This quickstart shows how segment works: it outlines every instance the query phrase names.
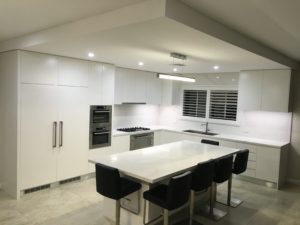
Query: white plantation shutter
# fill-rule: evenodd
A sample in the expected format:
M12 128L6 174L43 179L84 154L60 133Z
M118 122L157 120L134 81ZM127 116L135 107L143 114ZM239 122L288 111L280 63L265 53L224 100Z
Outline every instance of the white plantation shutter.
M210 105L209 118L212 119L235 121L236 121L237 115L238 92L239 91L233 90L212 90L210 94Z
M206 116L207 95L207 90L184 90L183 101L183 116L194 117L201 118L205 118Z

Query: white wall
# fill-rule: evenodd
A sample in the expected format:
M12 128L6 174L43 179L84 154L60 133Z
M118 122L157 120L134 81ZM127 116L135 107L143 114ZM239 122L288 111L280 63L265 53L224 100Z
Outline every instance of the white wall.
M157 125L159 121L159 106L153 105L140 105L134 104L132 105L116 105L114 106L113 115L113 128L131 127L136 126L142 126Z
M1 129L0 137L1 135L0 154L0 180L2 184L2 189L14 197L17 197L17 155L18 141L17 136L18 124L18 112L17 108L18 102L18 55L16 50L11 52L1 53L0 56L0 97L1 112L0 119Z

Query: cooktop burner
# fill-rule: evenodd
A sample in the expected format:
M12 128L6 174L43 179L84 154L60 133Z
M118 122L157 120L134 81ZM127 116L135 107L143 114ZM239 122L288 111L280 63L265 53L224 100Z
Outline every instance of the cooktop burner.
M127 128L122 128L116 129L119 131L128 132L132 132L141 131L150 130L150 128L138 127L131 127Z

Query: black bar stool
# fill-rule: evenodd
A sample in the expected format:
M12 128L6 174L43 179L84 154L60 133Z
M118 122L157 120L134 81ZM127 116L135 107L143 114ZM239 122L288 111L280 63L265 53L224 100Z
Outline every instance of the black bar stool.
M102 195L106 197L111 199L116 200L116 212L115 217L116 223L114 224L119 225L120 223L120 199L134 192L139 190L141 188L141 184L137 183L125 178L121 177L118 169L114 168L104 165L100 164L96 164L96 182L97 192Z
M232 173L238 175L246 171L247 167L248 160L249 154L249 150L247 149L243 150L242 150L238 153L236 155L233 165ZM242 203L243 201L239 199L231 197L231 199L228 200L227 205L231 206L232 207L236 207ZM231 193L232 179L229 181L231 182L230 186L230 190L227 191ZM229 195L231 196L231 194Z
M215 163L215 171L213 187L214 189L214 201L216 200L217 188L217 183L222 183L226 181L228 181L228 188L229 190L231 184L230 182L232 175L232 169L233 159L233 155L229 156L227 156L220 159ZM218 220L222 218L227 215L227 212L221 210L216 208L212 208L210 216L215 220ZM228 199L230 199L230 192L228 196Z
M194 209L195 193L198 192L206 190L210 187L210 209L214 208L213 207L213 192L212 188L211 188L214 176L215 162L214 160L210 160L208 161L203 163L199 163L192 173L192 179L190 195L190 225L192 224L193 220Z
M210 140L206 139L202 139L201 142L201 143L213 145L219 146L219 142L217 141Z
M163 215L164 225L169 225L169 211L176 209L182 206L187 202L188 202L191 183L192 175L190 171L185 173L174 177L170 179L169 185L161 184L143 193L144 201L144 211L143 224L149 224L160 218L160 216L146 223L146 200L163 208L164 210Z

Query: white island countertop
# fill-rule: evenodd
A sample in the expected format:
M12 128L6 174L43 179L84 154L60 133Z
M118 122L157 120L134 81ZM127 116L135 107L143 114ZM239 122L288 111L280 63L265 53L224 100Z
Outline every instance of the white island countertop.
M198 143L199 142L183 141L151 147L138 150L103 156L91 156L88 160L92 163L99 163L119 169L121 173L146 183L155 183L170 177L181 172L191 169L199 163L207 161L211 159L217 159L229 155L234 154L241 150L226 147L216 146Z

